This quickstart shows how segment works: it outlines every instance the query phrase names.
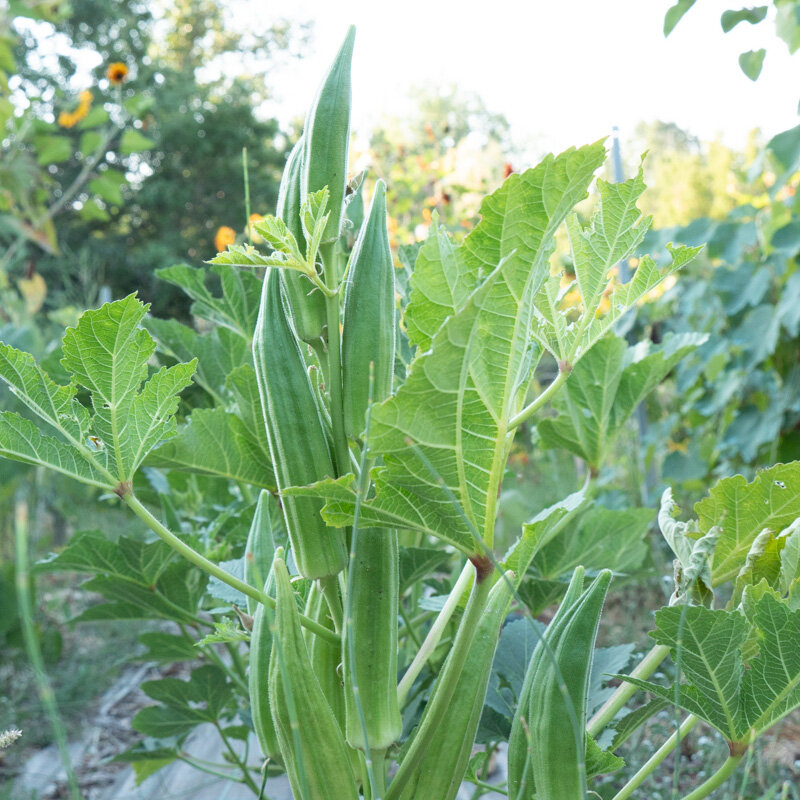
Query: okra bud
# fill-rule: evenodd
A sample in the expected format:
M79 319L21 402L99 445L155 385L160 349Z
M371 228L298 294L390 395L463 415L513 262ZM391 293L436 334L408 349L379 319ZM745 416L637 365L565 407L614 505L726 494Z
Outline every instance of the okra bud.
M246 542L244 565L245 581L250 585L259 589L263 587L271 568L275 549L272 525L273 521L273 515L276 511L274 497L266 490L261 490ZM248 596L247 601L248 614L254 617L260 605L257 601Z
M251 715L255 733L264 757L273 760L280 759L280 751L277 736L271 714L269 699L268 679L272 646L272 633L270 629L270 615L263 604L259 604L255 611L250 641L250 656L248 682L251 707ZM271 577L264 586L264 592L268 593L273 589Z
M304 130L305 144L303 167L303 198L327 186L329 191L328 207L330 214L321 242L335 242L339 237L344 207L350 133L351 93L351 64L356 27L351 26L342 45L317 94L307 117Z
M509 744L509 797L528 800L534 797L546 797L550 800L574 800L587 797L585 774L579 765L585 763L586 741L586 703L596 635L603 604L611 579L611 571L602 572L574 603L556 617L535 651L530 664L530 691L515 713Z
M253 341L254 359L271 456L282 503L287 531L299 571L306 578L313 579L338 574L346 564L346 554L343 530L328 528L319 514L324 501L315 498L283 496L286 487L307 485L335 474L323 423L298 342L291 328L282 298L279 274L271 269L265 277L259 314Z
M310 343L322 337L326 326L326 307L325 298L306 275L292 269L282 270L282 276L296 332L299 338ZM305 141L302 135L290 153L282 176L277 205L276 215L286 223L288 229L294 236L302 252L305 253L305 237L301 219L302 169Z
M417 798L435 798L439 800L455 800L468 765L483 708L494 656L498 643L500 631L513 596L513 573L509 572L492 588L487 605L479 621L474 638L451 700L446 720L428 746L418 767L402 793L401 800L413 800Z
M351 746L365 751L367 742L371 749L386 750L399 736L403 728L397 696L397 650L399 585L397 532L393 530L366 528L357 531L352 595L350 599L351 623L344 625L344 683L346 703L346 739ZM352 689L352 676L357 681L364 725ZM351 664L348 638L352 634L355 662Z
M380 402L391 394L395 355L395 277L386 218L385 184L380 179L376 185L369 213L363 224L351 255L345 290L342 342L342 363L345 429L349 437L357 438L365 428L365 416L371 393L373 402Z
M300 617L286 566L281 558L276 558L273 567L277 592L275 619L275 641L270 664L269 697L280 749L294 796L298 800L357 800L358 793L346 745L340 728L318 682L311 663L300 623Z

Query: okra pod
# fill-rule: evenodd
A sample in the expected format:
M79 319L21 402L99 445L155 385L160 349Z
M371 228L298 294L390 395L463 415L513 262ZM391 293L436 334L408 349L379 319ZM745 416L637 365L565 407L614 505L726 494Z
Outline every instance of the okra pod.
M285 562L276 557L273 567L277 592L275 618L276 640L270 664L269 697L279 745L296 800L357 800L358 792L343 734L325 697L312 667L302 630L297 605Z
M355 548L355 559L350 608L351 621L344 626L344 684L346 703L346 738L351 747L365 750L368 743L370 749L381 750L388 748L401 734L402 723L397 696L397 650L399 585L397 532L389 529L364 528L358 530ZM356 679L364 721L363 725L352 689L352 676ZM356 662L350 662L349 638L352 634Z
M270 628L271 614L263 604L258 604L254 615L250 643L250 655L248 681L251 707L251 715L255 732L264 757L273 760L281 759L277 736L270 709L268 680L272 647L272 632ZM272 593L274 589L271 575L263 587L265 593Z
M351 255L345 290L342 342L342 365L345 431L352 438L359 437L364 429L367 406L371 398L373 402L380 402L391 394L395 359L395 277L386 218L386 191L384 182L380 179L376 185L369 213L365 219Z
M254 359L271 456L282 503L287 531L299 571L305 578L312 579L334 575L342 570L346 562L344 531L327 527L319 514L324 501L315 498L283 496L286 487L307 485L335 474L322 419L298 342L291 328L282 298L279 274L270 269L265 277L259 314L253 341Z
M275 501L269 491L261 490L246 542L244 564L245 582L254 587L260 589L264 586L272 564L275 548L273 532L273 516L276 512ZM254 616L260 604L248 595L247 600L248 615Z
M603 604L611 579L611 571L602 571L575 603L568 607L554 629L555 619L530 661L530 689L525 705L521 703L516 712L509 744L509 798L516 800L529 800L534 797L545 797L549 800L574 800L586 797L587 790L585 772L580 765L585 762L586 744L586 703L596 635ZM523 728L524 736L519 736L518 729Z
M468 764L484 704L489 679L501 628L513 596L513 573L509 572L492 588L487 605L481 617L450 703L447 718L428 746L419 765L401 795L401 800L413 800L417 798L435 798L439 800L455 800Z
M325 297L306 275L292 269L282 270L282 276L297 336L302 340L311 343L323 336L326 325L326 308ZM302 135L290 153L282 176L277 205L276 215L286 223L288 229L294 236L302 252L305 253L305 237L301 217L301 198L302 170L304 147L304 139Z
M328 209L330 214L322 239L322 243L335 242L339 237L344 207L350 134L351 92L351 65L355 34L355 27L351 26L341 47L318 91L307 117L304 130L305 146L302 170L303 178L303 198L327 186L329 191Z

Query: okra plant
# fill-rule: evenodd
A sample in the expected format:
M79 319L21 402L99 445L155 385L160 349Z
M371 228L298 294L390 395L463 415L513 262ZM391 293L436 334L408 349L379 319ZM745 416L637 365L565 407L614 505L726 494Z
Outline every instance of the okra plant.
M83 619L157 618L173 626L141 635L147 657L162 661L199 661L187 681L168 677L142 686L156 704L140 710L132 724L148 738L125 755L142 779L177 758L246 784L263 797L268 775L286 771L297 799L454 800L464 779L486 791L485 766L500 742L508 741L508 784L499 789L515 800L573 800L588 796L595 780L624 766L614 751L650 717L670 705L686 713L677 731L616 793L616 800L631 796L698 721L716 729L729 744L730 757L686 799L705 798L730 775L754 740L800 704L800 464L776 465L748 484L740 476L723 480L695 507L696 521L680 521L669 491L662 500L657 523L676 560L674 596L655 616L654 647L627 676L627 658L594 646L603 604L613 578L640 567L654 510L605 508L597 499L598 475L633 410L704 337L689 334L631 346L613 332L617 321L664 279L694 258L699 248L670 247L671 262L663 268L637 251L652 221L637 210L642 176L615 185L597 178L593 215L585 224L574 208L587 197L606 155L602 142L568 150L508 179L482 203L480 223L459 243L434 222L427 240L397 263L389 245L386 211L392 188L375 181L366 213L347 179L352 28L321 86L283 176L277 213L253 226L264 246L232 245L207 270L175 265L160 276L186 289L206 332L150 317L134 295L85 313L63 338L61 383L31 356L2 344L0 376L36 420L8 410L0 415L0 452L7 457L57 471L96 488L137 515L152 537L132 541L101 532L82 532L40 568L89 572L91 588L109 601L86 609ZM587 464L587 484L526 522L509 548L494 542L499 498L516 436L535 427L537 445L569 452ZM225 764L198 763L183 744L200 723L212 723L227 749ZM555 269L556 233L566 226L574 280ZM617 283L615 265L636 255L639 262L628 284ZM675 661L673 686L651 680L668 655ZM557 363L556 378L541 387L536 366ZM559 608L546 628L531 618L557 602ZM640 690L653 698L629 708Z

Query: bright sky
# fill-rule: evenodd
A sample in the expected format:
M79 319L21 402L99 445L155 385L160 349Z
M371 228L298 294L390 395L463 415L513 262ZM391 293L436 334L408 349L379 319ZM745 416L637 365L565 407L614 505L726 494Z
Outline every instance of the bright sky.
M507 116L517 144L557 150L597 140L617 124L624 142L639 120L672 121L707 140L721 134L727 145L742 146L750 129L760 126L767 137L799 123L800 53L790 58L786 45L776 37L771 19L753 27L746 23L723 35L719 20L722 11L748 4L734 0L699 0L667 40L662 33L664 12L674 0L395 0L294 0L291 5L270 4L276 12L266 11L264 0L245 0L253 22L283 15L315 21L315 33L310 54L269 78L277 93L277 114L284 120L303 115L350 22L358 26L353 71L355 130L365 130L383 113L397 108L411 84L452 84L481 94L489 109ZM738 69L738 53L768 47L761 78L754 84Z

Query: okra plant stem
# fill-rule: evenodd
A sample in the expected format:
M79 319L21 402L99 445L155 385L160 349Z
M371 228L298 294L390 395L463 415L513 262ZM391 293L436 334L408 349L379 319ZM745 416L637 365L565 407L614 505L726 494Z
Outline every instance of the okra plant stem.
M570 370L565 368L560 368L558 376L552 381L548 387L544 390L528 405L524 408L509 421L508 427L511 431L527 420L545 405L558 391L566 381L570 374Z
M683 800L701 800L706 797L717 788L725 782L736 769L742 759L744 754L732 755L728 757L719 770L701 785L684 797Z
M467 562L462 571L448 598L409 667L398 685L398 701L401 709L414 682L425 664L439 644L444 631L452 616L462 595L475 575L475 568L471 562Z
M193 564L226 584L261 603L266 604L271 608L275 608L275 599L236 578L220 567L207 559L166 528L131 492L126 492L122 499L141 520L164 541ZM335 644L339 643L340 639L339 635L307 617L300 615L301 624L310 631Z
M337 576L327 576L329 577L319 579L319 583L320 589L325 598L329 609L336 633L341 635L342 631L342 603L339 591L338 580Z
M674 732L613 798L613 800L627 800L633 793L675 748L678 744L699 721L696 716L690 715L683 722L678 730Z
M587 732L593 737L597 737L628 701L640 689L631 683L622 683L608 699L587 724ZM638 678L644 680L651 676L669 653L669 647L661 645L654 647L631 673L631 677Z

